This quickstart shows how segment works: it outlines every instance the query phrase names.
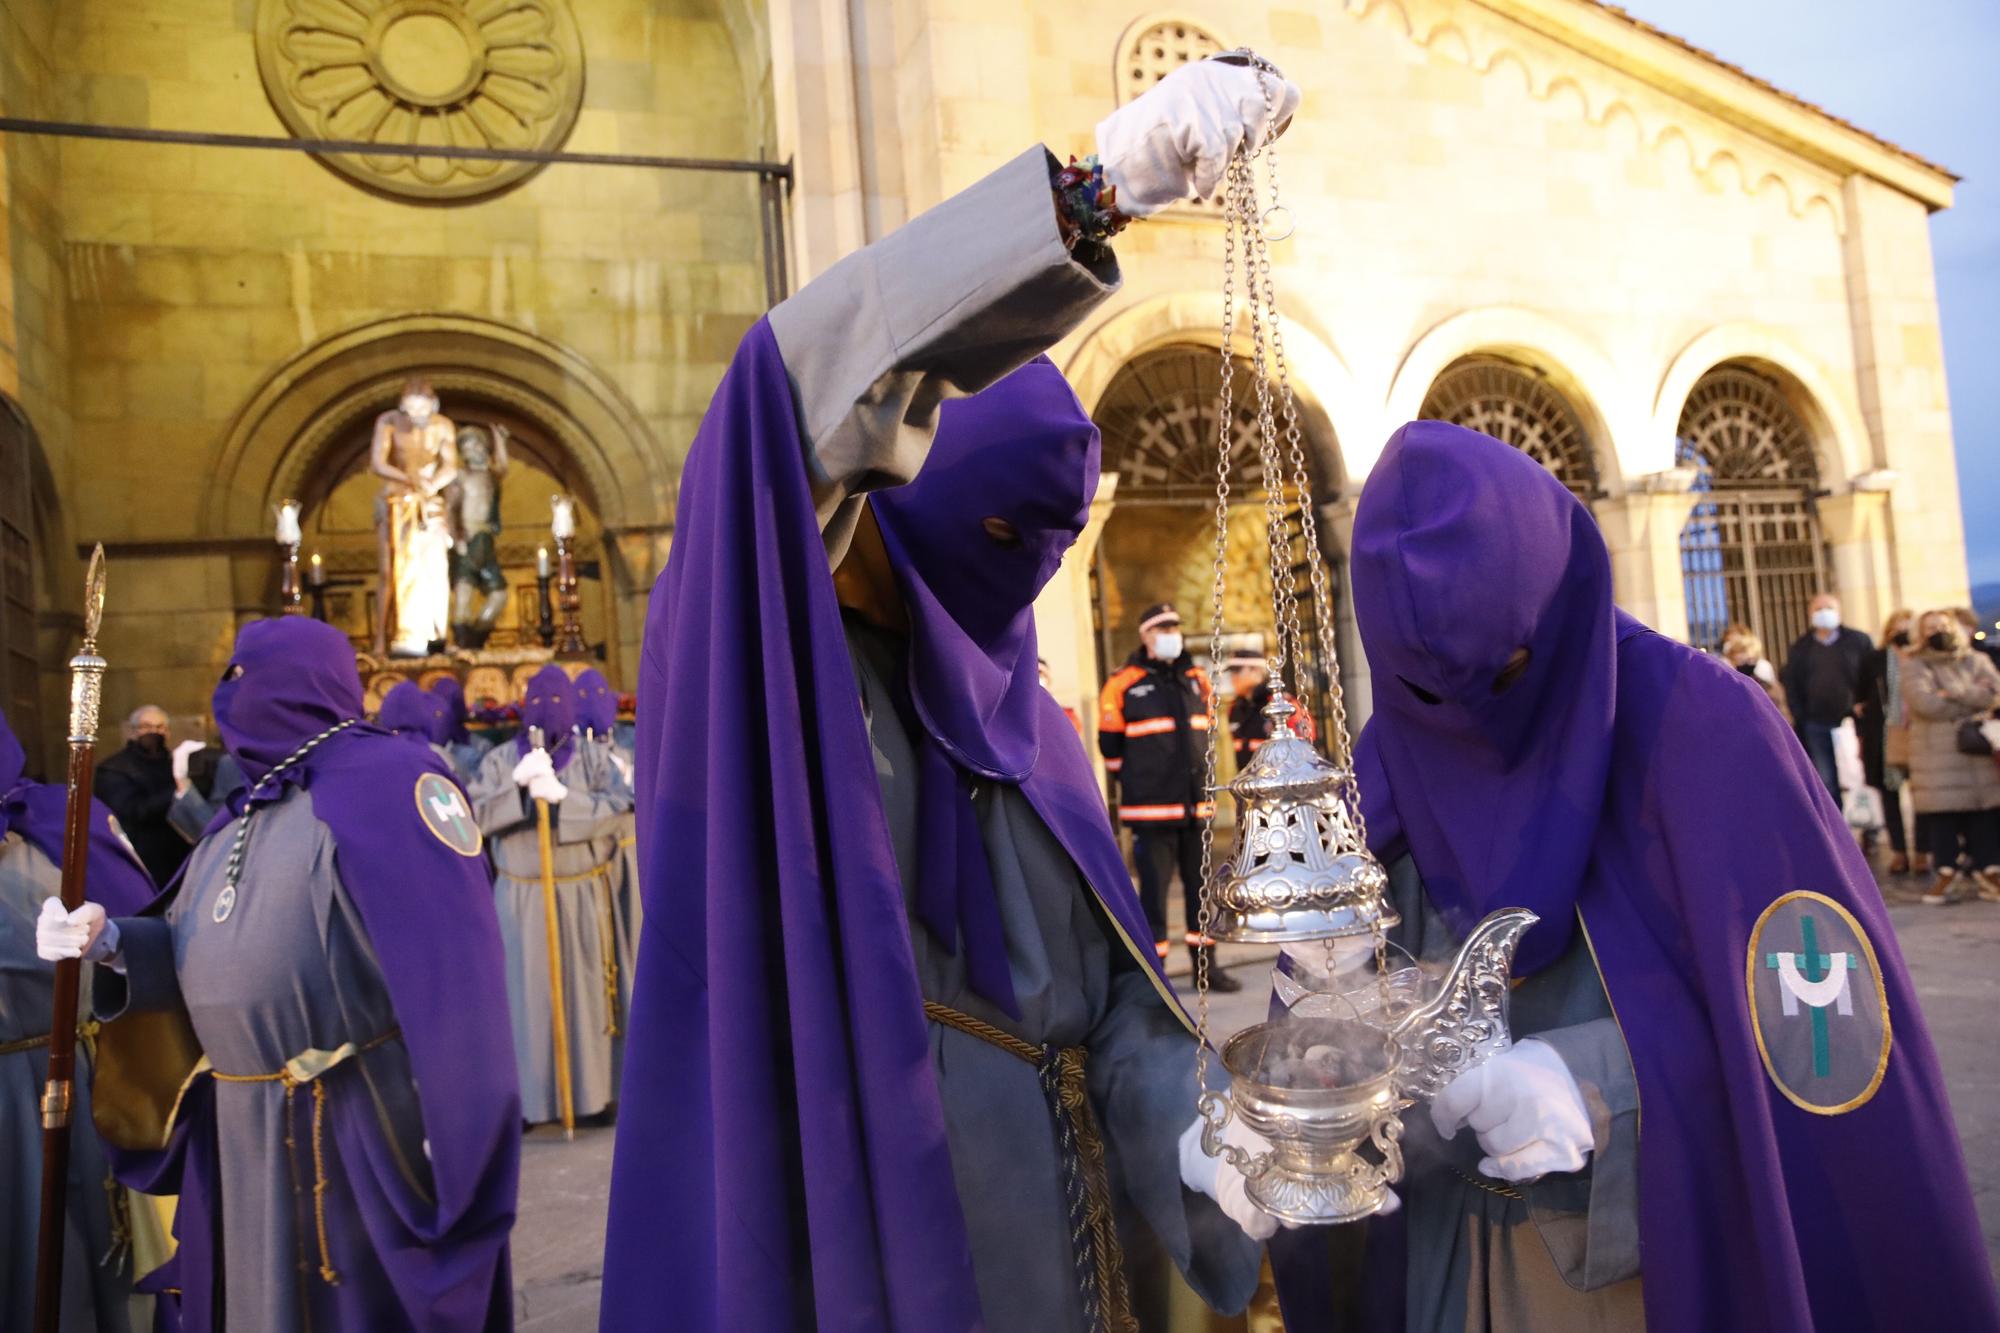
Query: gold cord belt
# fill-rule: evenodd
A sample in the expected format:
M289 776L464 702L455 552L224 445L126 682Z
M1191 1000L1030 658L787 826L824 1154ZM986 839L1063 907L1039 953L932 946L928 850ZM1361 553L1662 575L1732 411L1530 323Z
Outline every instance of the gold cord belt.
M23 1052L47 1046L51 1040L51 1034L44 1033L0 1044L0 1056Z
M1087 1092L1085 1048L1039 1047L969 1014L926 999L923 1006L928 1019L991 1044L1036 1068L1055 1123L1080 1293L1088 1326L1104 1333L1137 1333L1110 1197L1104 1147Z
M606 892L599 902L598 920L607 1006L606 1035L613 1037L621 1036L619 968L610 881L611 868L607 863L580 874L551 876L551 883L559 885L603 879ZM539 870L532 875L519 874L499 864L496 857L494 866L498 874L525 883L539 883L541 878Z
M1451 1169L1462 1181L1486 1192L1517 1201L1526 1201L1527 1196L1520 1190L1511 1186L1498 1184L1466 1172L1454 1165Z
M320 1276L330 1287L339 1285L340 1277L331 1260L325 1212L325 1195L328 1185L324 1167L323 1123L326 1094L322 1076L351 1059L375 1049L402 1035L397 1026L362 1044L346 1043L331 1052L312 1050L288 1060L283 1068L273 1073L244 1075L211 1071L217 1082L247 1084L276 1082L284 1085L285 1143L295 1202L295 1224L298 1220L296 1202L301 1192L297 1169L293 1108L295 1093L300 1086L310 1084L312 1091L311 1145L314 1174L314 1216L320 1259ZM296 1237L298 1268L306 1271L303 1237Z

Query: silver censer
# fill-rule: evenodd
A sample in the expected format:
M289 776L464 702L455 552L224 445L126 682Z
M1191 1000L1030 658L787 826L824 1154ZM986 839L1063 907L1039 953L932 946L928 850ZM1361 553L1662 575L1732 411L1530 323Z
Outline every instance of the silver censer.
M1229 1091L1203 1097L1203 1149L1242 1171L1252 1201L1287 1223L1325 1224L1359 1220L1380 1210L1403 1171L1401 1113L1510 1044L1507 1020L1510 965L1519 938L1538 918L1526 909L1506 909L1488 917L1468 936L1447 974L1434 983L1412 968L1378 980L1379 1002L1369 1013L1353 999L1291 985L1288 1016L1240 1031L1223 1046L1219 1059L1232 1078ZM1238 849L1209 884L1217 939L1234 942L1297 942L1378 933L1400 919L1384 896L1388 876L1365 845L1352 809L1352 778L1291 730L1296 706L1279 691L1265 711L1271 736L1228 788L1237 811ZM1272 1145L1255 1155L1224 1141L1222 1130L1233 1114Z

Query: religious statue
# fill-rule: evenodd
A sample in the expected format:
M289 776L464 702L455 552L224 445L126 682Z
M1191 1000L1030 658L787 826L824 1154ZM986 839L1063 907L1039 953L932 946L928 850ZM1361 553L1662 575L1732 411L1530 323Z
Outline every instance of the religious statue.
M386 481L375 510L380 544L381 608L375 631L375 651L397 657L422 657L438 650L446 643L451 584L450 559L453 545L447 519L445 492L459 477L460 465L453 422L438 413L438 398L428 381L413 377L403 385L398 408L381 414L375 422L369 470Z
M459 475L447 494L448 512L454 541L451 565L454 598L451 618L453 641L466 648L483 648L507 602L507 582L498 557L497 540L500 530L500 489L509 466L507 427L496 422L490 428L469 424L458 427L456 441L459 458ZM485 594L475 612L475 594Z

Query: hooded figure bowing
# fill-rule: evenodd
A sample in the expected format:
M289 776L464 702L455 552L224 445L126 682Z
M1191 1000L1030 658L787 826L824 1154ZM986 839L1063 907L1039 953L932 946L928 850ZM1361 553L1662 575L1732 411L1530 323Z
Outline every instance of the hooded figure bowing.
M519 1096L505 1020L501 946L478 829L462 794L436 757L362 721L362 691L352 648L340 631L301 616L246 624L212 702L217 727L250 784L219 813L178 880L141 915L107 920L97 902L78 910L85 920L38 930L41 953L97 961L94 1007L104 1021L97 1125L117 1140L120 1176L148 1193L177 1194L176 1255L156 1285L180 1291L182 1327L192 1329L500 1330L512 1321L508 1250L518 1172ZM109 1115L107 1081L133 1093Z
M605 752L576 734L575 686L561 667L549 664L530 679L522 705L519 738L488 753L469 790L479 826L488 836L495 873L495 899L505 946L508 992L525 1118L532 1124L562 1119L537 802L549 805L551 834L549 873L554 882L560 941L560 959L574 1116L596 1116L616 1102L622 1022L615 892L617 819L632 809L632 795ZM545 748L532 745L531 729L541 731Z
M67 790L24 777L25 753L0 712L0 1180L7 1182L0 1204L0 1329L31 1327L43 1148L39 1101L45 1083L54 991L53 964L38 957L31 944L42 916L67 926L69 918L60 901ZM90 1129L90 1084L88 1047L79 1046L72 1142L62 1307L64 1330L124 1330L132 1278L129 1251L114 1242L104 1149ZM88 899L122 914L140 911L157 893L145 870L101 803L91 803L86 891ZM76 927L87 931L88 910Z
M1390 868L1402 943L1419 957L1444 957L1490 911L1524 906L1540 916L1515 954L1511 1048L1461 1076L1407 1121L1401 1215L1366 1223L1364 1273L1387 1280L1359 1294L1365 1328L1815 1331L2000 1327L1994 1289L1935 1055L1882 898L1839 812L1797 741L1755 683L1716 659L1653 632L1614 607L1608 550L1588 509L1531 457L1448 423L1415 422L1393 436L1363 488L1351 543L1355 614L1376 690L1356 759L1371 845ZM1324 1251L1363 1232L1289 1232L1272 1247L1288 1328L1304 1333L1341 1326Z

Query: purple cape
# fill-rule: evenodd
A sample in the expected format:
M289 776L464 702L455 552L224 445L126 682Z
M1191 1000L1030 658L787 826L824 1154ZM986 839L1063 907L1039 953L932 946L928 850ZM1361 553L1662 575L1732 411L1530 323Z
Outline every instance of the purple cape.
M60 870L64 861L63 841L67 809L67 789L63 786L36 782L23 776L26 754L0 711L0 839L10 831L18 833ZM115 916L138 912L158 891L128 843L119 835L108 809L94 799L91 803L85 896Z
M648 922L640 946L613 1176L601 1322L604 1329L967 1331L982 1326L966 1232L953 1178L901 890L852 664L814 510L787 373L767 324L746 334L686 460L672 552L651 603L641 667L637 764L640 874ZM1129 947L1148 936L1079 738L1052 697L1037 695L1035 707L1007 713L1037 754L1021 788L1083 872ZM988 554L975 527L960 549ZM959 666L983 680L988 671L968 658Z
M432 1199L409 1190L395 1150L374 1128L376 1111L364 1079L329 1075L327 1123L338 1144L344 1180L365 1235L331 1237L333 1253L367 1245L389 1274L393 1292L368 1291L352 1280L332 1289L341 1327L381 1327L384 1307L399 1309L408 1326L432 1330L505 1330L512 1320L508 1237L515 1213L520 1133L519 1088L508 1021L502 946L484 858L460 854L429 829L410 795L425 776L452 777L433 752L359 723L322 744L257 801L275 801L291 785L311 791L316 815L333 833L339 878L362 919L394 1007L420 1103L433 1178ZM244 625L212 708L220 731L252 784L306 739L339 721L361 716L362 693L352 648L340 631L301 616ZM150 1193L179 1193L173 1280L183 1292L181 1315L187 1328L209 1329L218 1304L219 1173L209 1080L201 1078L185 1099L167 1148L155 1154L118 1153L120 1178ZM224 836L248 798L240 792L210 826L208 836ZM179 879L148 911L161 911L178 889Z
M448 703L444 698L424 689L414 681L406 680L393 687L383 699L376 721L379 727L417 741L442 745L449 740L452 728Z
M1377 687L1361 755L1371 842L1386 856L1408 849L1437 908L1461 927L1497 906L1529 905L1543 917L1523 941L1525 967L1546 965L1582 922L1631 1057L1641 1101L1639 1201L1646 1322L1654 1329L1812 1330L2000 1327L2000 1314L1938 1065L1880 893L1841 816L1775 709L1743 676L1611 609L1607 552L1585 508L1541 466L1504 444L1450 425L1420 421L1395 435L1368 480L1356 514L1353 567L1356 619ZM1864 1019L1875 1006L1869 971L1877 973L1894 1033L1875 1089L1841 1110L1809 1111L1786 1095L1759 1050L1783 1041L1772 1025L1808 1021L1752 1006L1763 964L1799 944L1799 926L1765 941L1759 919L1795 889L1816 893L1822 931L1851 915L1876 963L1855 981L1853 1007ZM1509 686L1500 673L1520 646L1532 652L1525 671Z
M470 734L466 726L468 713L463 687L457 678L449 675L437 678L428 689L446 704L450 732L442 743L463 744L470 740Z
M595 667L587 667L573 681L576 700L576 725L599 737L611 737L616 723L617 699L607 679Z
M532 747L530 728L541 728L556 772L561 772L575 753L575 728L577 721L576 685L561 667L552 663L540 669L528 682L520 711L520 727L515 742L517 756L526 757Z

